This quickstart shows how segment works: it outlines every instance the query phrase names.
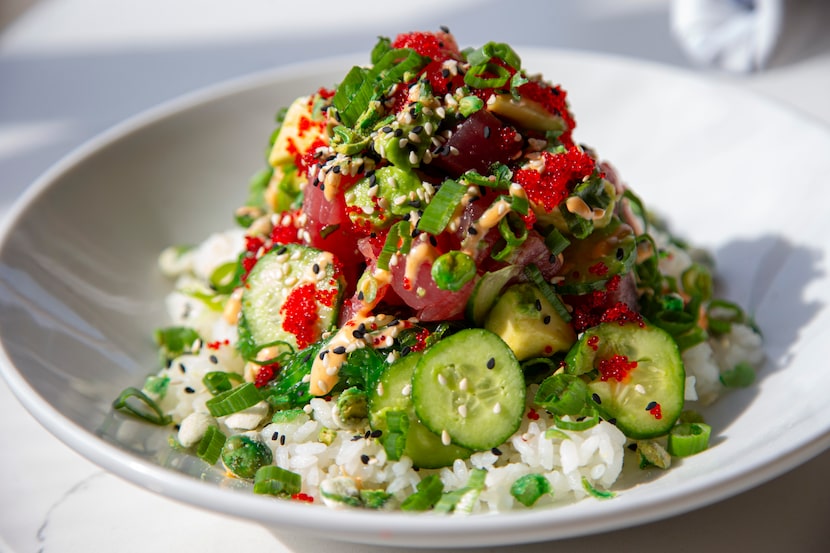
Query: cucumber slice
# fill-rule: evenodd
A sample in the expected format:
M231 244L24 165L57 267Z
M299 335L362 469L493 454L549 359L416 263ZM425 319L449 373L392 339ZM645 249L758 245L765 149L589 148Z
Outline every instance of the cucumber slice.
M634 439L646 439L664 435L671 429L682 411L684 403L685 370L677 345L670 335L656 326L609 322L587 329L565 358L568 373L588 376L588 387L599 411L606 420L615 419L617 427L627 436Z
M481 328L464 329L444 339L429 348L418 362L412 380L412 392L416 413L427 428L443 437L448 436L452 443L474 450L487 450L502 444L518 429L524 412L526 389L522 370L512 351L496 334Z
M331 253L302 245L291 244L277 246L259 259L245 282L241 303L241 311L239 325L239 349L245 358L254 358L263 347L278 346L296 351L303 349L320 338L322 332L331 328L336 319L344 284L339 270Z
M386 433L388 429L386 414L391 411L402 411L407 413L410 422L402 455L409 456L415 466L422 468L437 468L451 465L457 459L466 459L472 454L471 450L451 444L444 446L440 436L432 432L420 422L415 411L411 396L412 378L416 365L422 354L413 352L399 359L390 365L382 375L379 384L369 392L369 419L371 428Z
M523 267L516 265L509 265L496 271L484 273L476 284L465 307L465 317L476 326L482 326L487 315L496 302L507 283L522 274Z
M611 277L628 273L632 268L636 260L636 238L631 227L621 222L619 218L615 217L604 227L596 229L583 240L574 240L563 252L563 265L558 273L565 279L556 286L557 291L564 294L583 294L603 289Z

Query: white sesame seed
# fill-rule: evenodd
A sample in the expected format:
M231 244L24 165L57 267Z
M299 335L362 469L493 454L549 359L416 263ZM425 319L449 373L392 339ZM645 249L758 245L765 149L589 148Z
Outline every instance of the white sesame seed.
M493 407L492 412L495 414L499 414L501 411L501 406L499 402L497 402Z
M377 384L376 391L378 396L383 396L384 392L384 390L383 383L381 382Z
M402 388L401 393L404 396L410 396L411 394L412 388L411 384L407 384Z
M437 378L440 385L445 386L447 385L447 382L445 376L441 373L439 373Z
M442 430L441 436L442 444L448 447L451 443L451 438L447 430Z
M460 404L457 409L460 416L466 418L467 414L467 408L465 404Z
M293 286L298 282L298 278L296 276L290 275L289 275L283 281L285 285L289 287Z
M417 164L419 159L417 154L415 151L411 151L409 155L409 161L412 165L416 165Z
M450 154L454 156L455 156L459 155L459 151L456 147L452 146L450 146Z
M636 392L637 392L640 394L645 394L646 392L645 388L640 384L636 384L634 388Z
M428 121L424 125L424 130L427 135L432 135L433 131L434 131L434 127L432 123Z
M444 108L443 107L440 107L436 108L435 113L440 119L444 119L446 116L446 112Z
M420 138L416 133L412 132L410 132L407 137L409 141L413 143L418 144L421 142Z
M423 161L426 164L430 164L433 158L433 157L431 152L427 150L427 151L424 152Z
M409 140L406 138L400 138L398 142L398 147L402 149L403 148L408 144Z
M459 389L465 392L468 388L468 381L466 377L459 382Z

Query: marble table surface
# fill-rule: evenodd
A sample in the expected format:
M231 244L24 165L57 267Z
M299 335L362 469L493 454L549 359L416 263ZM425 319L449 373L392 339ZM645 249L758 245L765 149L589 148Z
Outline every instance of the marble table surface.
M318 38L323 32L341 51L366 51L378 35L448 25L464 44L496 39L513 43L608 52L701 72L701 78L723 80L786 105L803 116L830 123L830 48L828 3L805 0L785 24L781 47L767 70L751 75L727 75L691 68L668 31L668 1L642 0L623 3L600 0L581 2L518 1L509 5L490 0L461 0L451 3L423 0L418 6L391 8L379 0L356 2L360 9L345 11L337 1L316 1L312 18L304 5L251 0L231 4L217 0L147 0L143 2L109 2L105 0L11 0L15 16L0 20L0 75L0 217L4 217L16 197L42 172L77 145L125 118L162 101L221 80L294 61L329 55L331 46ZM375 547L326 542L309 536L273 533L258 525L182 505L121 480L87 461L41 427L23 408L0 379L0 552L221 551L390 551ZM828 550L830 502L830 451L750 491L677 517L608 533L557 542L510 547L515 552L616 550L641 551L647 541L678 552L735 550L808 552ZM497 547L469 551L498 551Z

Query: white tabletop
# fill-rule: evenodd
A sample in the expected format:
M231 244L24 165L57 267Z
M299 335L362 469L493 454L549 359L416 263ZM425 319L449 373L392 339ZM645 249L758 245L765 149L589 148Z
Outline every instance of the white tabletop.
M159 102L223 79L283 64L345 52L368 51L378 36L448 25L463 45L495 40L517 44L603 51L691 69L669 32L667 0L640 0L622 3L609 0L566 1L422 0L416 5L392 8L386 0L323 1L282 3L271 0L145 0L138 2L87 0L0 0L0 217L35 178L71 149L117 122ZM0 552L199 551L262 550L273 551L381 551L375 547L325 543L312 537L288 534L276 535L258 525L205 512L174 502L115 478L75 453L38 425L0 380ZM716 504L677 517L619 531L560 542L513 547L510 551L639 551L653 543L675 551L816 551L828 550L830 502L830 451L762 486ZM790 0L781 45L767 70L751 75L732 76L705 72L701 78L724 79L785 104L809 117L830 122L830 34L830 2Z

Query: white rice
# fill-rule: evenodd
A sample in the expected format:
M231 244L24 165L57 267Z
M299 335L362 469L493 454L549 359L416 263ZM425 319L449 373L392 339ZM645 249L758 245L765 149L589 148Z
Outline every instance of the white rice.
M255 436L271 448L274 464L300 474L303 493L313 497L315 502L343 508L347 505L321 495L321 489L341 490L382 489L393 496L385 508L396 509L426 475L438 474L446 492L465 488L473 469L486 469L485 487L479 495L466 498L471 513L499 512L524 507L515 500L509 489L518 478L530 474L544 475L553 491L539 499L535 506L554 505L581 499L589 494L585 483L599 490L611 489L621 472L627 439L614 425L604 421L584 431L564 431L555 427L553 416L543 411L536 416L524 417L520 428L498 450L477 452L445 469L417 470L409 459L390 460L378 439L367 435L368 423L358 428L344 428L333 414L334 399L313 398L303 412L288 422L265 422L270 410L264 402L243 412L213 420L204 403L212 397L201 380L207 372L219 370L245 375L245 362L235 349L236 327L224 321L221 312L211 309L185 290L201 287L204 277L224 260L235 259L242 247L240 235L235 230L213 236L179 260L166 251L160 262L166 273L178 277L178 290L166 298L172 324L194 327L206 341L192 353L178 357L157 374L170 379L165 397L154 397L179 426L178 439L186 448L196 445L210 424L217 424L226 435L245 433ZM718 375L744 361L756 367L763 361L760 337L744 325L734 324L730 333L687 349L682 355L687 374L686 398L689 405L711 403L724 391ZM681 273L691 262L686 252L678 249L660 263L668 273ZM529 386L527 412L531 412L531 400L538 386Z

